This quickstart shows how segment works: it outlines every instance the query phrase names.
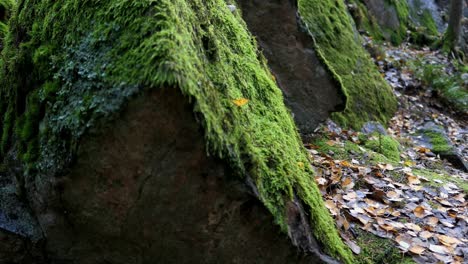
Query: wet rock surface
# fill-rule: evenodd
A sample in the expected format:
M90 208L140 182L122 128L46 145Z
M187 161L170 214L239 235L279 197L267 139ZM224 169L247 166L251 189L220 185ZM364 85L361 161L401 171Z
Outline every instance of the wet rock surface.
M312 38L306 33L301 31L296 14L297 10L293 1L286 0L274 1L257 0L251 1L243 0L239 2L242 9L242 15L247 24L250 31L255 35L263 53L268 60L268 64L275 76L278 83L284 94L286 103L291 109L301 133L306 134L313 132L319 123L329 117L330 112L344 110L345 98L338 83L333 78L330 72L325 68L315 52Z
M185 98L175 89L161 89L132 100L124 112L115 122L98 127L86 137L80 145L76 162L57 184L51 177L49 184L57 190L59 197L35 194L41 200L41 208L32 208L38 218L39 228L45 237L44 248L40 253L48 257L47 263L75 263L79 264L114 263L309 263L335 262L321 253L319 246L306 230L311 230L306 221L300 221L306 214L301 205L290 205L290 240L286 234L282 234L270 214L256 197L254 185L242 182L227 172L225 164L216 159L207 157L202 133ZM40 248L41 242L29 242L32 235L22 236L9 232L0 232L0 263L40 263L44 258L39 254L30 254L31 248ZM301 253L304 249L309 255Z
M396 30L400 27L400 23L397 12L394 6L390 5L384 0L365 0L364 2L369 10L371 15L375 17L378 23L381 27ZM385 36L388 37L390 36Z

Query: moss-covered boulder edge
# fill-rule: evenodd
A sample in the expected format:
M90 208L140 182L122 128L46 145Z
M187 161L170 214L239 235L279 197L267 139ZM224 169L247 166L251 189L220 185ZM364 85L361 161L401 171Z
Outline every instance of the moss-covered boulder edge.
M422 5L421 1L415 1L411 4L406 0L384 0L380 1L388 11L394 11L399 25L395 28L391 28L387 25L379 24L377 16L386 14L376 14L369 10L365 0L350 0L354 5L352 13L357 25L360 30L365 30L374 40L381 41L389 41L394 45L399 45L403 42L408 40L412 43L418 45L432 45L439 37L439 32L435 21L430 11Z
M328 254L346 263L353 262L352 254L342 242L313 179L313 173L290 113L284 105L282 95L269 71L263 56L257 50L256 44L239 15L231 12L223 0L162 0L157 2L149 0L81 1L21 0L9 23L10 29L6 34L1 65L0 108L1 156L4 161L11 157L22 160L26 185L40 185L43 178L57 176L70 165L81 137L99 122L112 119L131 97L149 89L179 89L190 100L204 130L209 153L222 158L242 177L251 177L254 181L261 200L284 232L288 231L285 213L286 203L296 195L310 212L310 222L316 239L321 243ZM241 104L234 100L248 99Z
M348 13L344 2L340 0L297 0L298 12L304 27L314 39L316 51L324 63L333 73L342 86L343 90L347 97L347 106L343 112L333 113L332 118L345 127L350 127L358 129L366 122L371 120L386 124L397 110L397 103L391 88L382 77L366 51L362 46L362 40L355 28L351 17Z

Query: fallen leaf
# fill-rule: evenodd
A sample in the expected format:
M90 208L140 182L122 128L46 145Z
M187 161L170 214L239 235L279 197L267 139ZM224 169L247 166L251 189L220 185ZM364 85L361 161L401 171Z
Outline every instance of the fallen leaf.
M233 100L233 102L235 105L240 107L246 105L249 101L248 99L244 98L241 98Z
M428 231L423 231L419 233L419 236L422 238L427 239L433 236L433 233L432 233Z
M421 231L421 227L413 223L407 223L406 222L405 227L409 229L417 232Z
M418 177L414 175L408 174L407 175L408 183L411 184L419 184L421 183Z
M354 187L354 183L352 179L349 177L345 178L342 182L342 186L346 189L352 189Z
M322 177L316 177L315 179L318 185L326 185L328 181L328 180Z
M450 246L455 245L463 243L462 242L456 238L444 235L436 235L439 240L440 243L446 246Z
M435 226L439 221L440 220L436 217L429 217L427 220L427 224L431 226Z
M420 255L425 251L425 248L421 246L417 245L412 246L409 250L411 252L415 254Z
M337 215L339 214L339 210L335 204L332 200L326 200L325 203L325 205L329 210L332 215Z
M429 246L429 250L430 250L435 253L442 254L446 254L448 253L445 247L437 245L430 244L432 245Z
M413 210L413 214L414 213L416 217L421 218L423 218L425 215L425 208L422 206L418 206Z

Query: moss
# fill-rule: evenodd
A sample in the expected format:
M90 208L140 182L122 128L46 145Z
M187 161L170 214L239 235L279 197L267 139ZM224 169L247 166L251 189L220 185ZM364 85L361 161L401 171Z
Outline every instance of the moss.
M14 0L0 0L0 41L4 41L3 40L8 31L8 20L10 17L14 8L16 5L16 1Z
M455 177L448 175L444 172L445 173L439 173L433 170L427 169L414 169L413 172L416 175L424 177L430 180L429 182L422 181L422 183L428 186L434 187L436 188L440 187L449 182L453 183L463 190L465 194L468 194L468 182L467 182L460 178ZM441 181L439 182L436 181Z
M399 26L397 30L388 29L384 29L390 34L390 39L393 45L397 45L401 44L406 38L407 36L410 8L409 10L408 2L405 0L387 0L387 2L386 3L395 8L396 13L399 20Z
M50 0L21 1L20 8L10 21L11 30L5 46L5 64L2 71L0 94L7 102L7 113L2 130L6 142L14 139L13 131L22 141L19 148L24 161L41 172L30 176L38 181L67 165L67 159L75 149L81 137L98 122L104 122L120 111L130 97L147 89L170 87L180 89L192 102L204 131L209 152L226 160L241 177L251 176L256 184L261 200L273 215L277 224L286 232L288 228L285 218L285 204L296 194L308 210L314 235L330 255L346 263L353 263L353 256L341 240L314 181L312 169L308 166L298 166L309 162L291 116L283 102L283 97L239 14L230 12L223 0L99 1L68 0L59 2ZM370 68L370 60L358 46L358 42L353 42L359 54L348 53L356 70L361 68L357 60L361 60ZM373 95L379 95L380 80L375 70L372 87L361 87ZM377 102L365 109L381 109L378 115L389 113L384 102ZM240 108L232 101L241 98L248 98L248 103ZM361 73L361 82L366 83L365 74ZM344 48L348 39L343 39L340 45ZM340 72L348 81L352 77ZM320 9L321 3L313 3ZM340 13L344 7L340 4ZM16 129L10 128L15 123Z
M367 53L361 45L361 38L354 29L352 21L346 10L344 3L338 0L298 0L298 9L301 17L310 34L314 37L317 51L327 66L339 76L348 99L346 111L333 114L333 118L343 126L357 128L363 125L366 121L375 120L386 123L396 110L396 102L391 89L380 74Z
M407 257L400 253L395 244L391 240L378 237L370 233L368 233L362 230L358 229L357 232L358 236L356 241L361 248L361 253L357 257L357 263L367 264L378 263L387 264L391 264L416 263L409 257Z
M349 2L354 3L356 10L350 12L355 22L358 29L363 30L372 37L374 41L379 41L384 40L384 36L382 30L375 17L370 14L364 2L360 0L353 0Z
M374 151L384 155L385 157L394 162L399 162L400 160L400 145L397 141L392 138L388 136L380 136L379 139L375 139L367 141L365 144L366 147Z
M449 143L446 137L442 134L434 131L424 130L421 132L424 136L428 137L430 142L432 146L432 151L435 153L448 153L454 150L453 149L453 148Z

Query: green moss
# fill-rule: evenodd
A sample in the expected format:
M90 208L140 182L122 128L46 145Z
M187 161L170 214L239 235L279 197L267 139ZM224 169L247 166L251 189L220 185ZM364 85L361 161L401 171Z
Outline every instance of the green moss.
M423 129L422 134L425 136L429 138L430 142L432 145L432 151L435 153L448 153L452 151L453 151L453 147L450 146L449 143L443 134L434 131L424 130Z
M347 127L360 128L366 121L375 120L386 123L396 110L396 101L390 88L380 74L367 53L361 45L361 38L354 29L352 21L346 10L344 3L338 0L298 0L298 7L299 13L310 33L315 38L316 49L327 66L339 76L348 99L346 111L333 114L333 118L341 124Z
M358 29L366 31L373 39L375 41L379 41L384 40L384 36L382 30L375 17L370 14L364 2L360 0L351 0L350 2L354 4L357 8L351 14L355 22Z
M365 144L366 147L385 156L387 158L394 162L399 162L400 160L400 145L397 141L392 138L388 136L375 136L380 138L367 141Z
M284 104L282 95L239 14L230 12L223 0L93 1L68 0L59 2L50 0L21 1L20 8L10 21L12 33L7 39L4 52L5 62L2 72L0 94L7 102L7 113L2 130L6 143L14 138L13 132L21 139L19 149L25 163L38 169L41 173L30 175L38 181L67 164L67 159L87 130L98 122L104 122L121 110L130 97L147 89L170 87L180 89L192 102L204 130L209 152L226 160L241 177L250 176L256 184L261 200L273 215L277 224L286 232L288 228L285 218L285 204L295 196L300 198L308 211L314 235L330 255L346 263L353 263L353 256L341 240L314 181L308 159L291 116ZM358 46L358 42L353 42L359 54L347 53L355 70L361 69L361 61L370 68L370 60ZM381 95L380 83L374 68L374 87L361 87L372 95ZM384 103L379 101L372 106L382 110L377 114L389 113ZM249 100L245 106L238 106L232 101L243 97ZM366 74L360 73L361 82L367 83ZM348 39L343 39L340 44L344 48ZM341 77L352 78L341 71ZM340 13L345 8L340 3ZM328 46L325 52L333 52ZM346 29L351 26L347 20ZM315 3L318 9L321 3Z
M13 10L16 5L16 1L14 0L0 0L0 14L4 14L3 15L0 19L0 42L3 41L3 40L9 29L8 24L8 20L10 17Z
M414 169L413 172L416 175L424 177L430 180L429 182L422 181L422 183L428 186L434 187L436 188L440 187L449 182L453 183L463 190L465 194L468 194L468 182L467 182L460 178L454 177L449 175L444 172L443 173L439 173L433 170L427 169ZM439 182L436 181L441 181Z
M468 91L461 74L468 72L467 71L464 65L455 65L455 71L448 73L445 69L444 65L441 65L428 63L423 60L417 60L410 63L410 68L415 72L415 76L422 81L424 85L432 87L438 92L439 98L446 106L463 113L468 111Z
M357 257L357 263L367 264L378 263L387 264L391 264L416 263L409 257L404 256L398 249L394 243L391 240L378 237L372 234L359 229L357 229L358 236L356 241L361 248L361 253Z

